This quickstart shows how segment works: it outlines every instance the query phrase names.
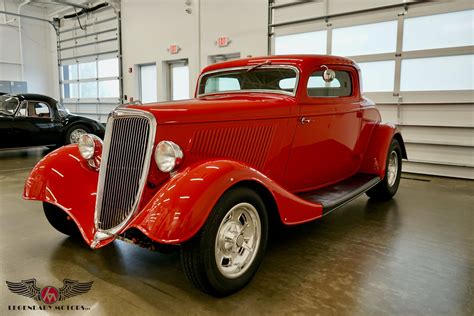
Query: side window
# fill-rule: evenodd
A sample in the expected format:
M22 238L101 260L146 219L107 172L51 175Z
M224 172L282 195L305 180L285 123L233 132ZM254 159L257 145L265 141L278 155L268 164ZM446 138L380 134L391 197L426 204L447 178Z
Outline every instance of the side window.
M46 103L42 102L28 102L28 116L31 117L46 118L50 118L51 116L50 108L49 107Z
M313 97L338 97L351 96L352 92L352 82L350 73L346 71L335 71L336 77L330 82L325 82L323 78L323 70L312 73L308 81L307 90L308 96Z

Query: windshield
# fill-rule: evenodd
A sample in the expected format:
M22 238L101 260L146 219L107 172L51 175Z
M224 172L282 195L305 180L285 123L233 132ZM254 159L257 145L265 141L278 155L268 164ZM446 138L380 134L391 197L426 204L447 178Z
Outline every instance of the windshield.
M64 105L58 102L57 101L56 105L58 112L59 116L64 118L68 116L70 113L70 111L64 107Z
M19 104L19 100L17 98L7 95L4 95L0 96L0 113L2 114L13 115L15 112Z
M235 70L221 71L203 75L200 80L198 95L226 92L257 92L261 91L294 95L296 90L297 76L298 75L296 69L287 67L269 66L262 66L258 68L251 67Z

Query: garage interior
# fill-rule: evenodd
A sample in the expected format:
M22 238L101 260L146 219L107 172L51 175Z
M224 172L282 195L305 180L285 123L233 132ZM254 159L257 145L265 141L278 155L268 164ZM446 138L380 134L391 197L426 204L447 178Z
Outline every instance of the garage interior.
M0 150L1 310L32 303L8 291L4 281L34 279L43 284L60 285L64 278L95 281L91 293L70 299L70 304L85 306L95 314L241 314L321 314L474 315L474 65L474 12L472 1L330 0L301 1L279 0L239 0L225 3L215 0L107 0L108 5L80 16L78 12L98 5L104 1L0 0L0 91L11 93L40 93L56 98L72 112L105 123L109 113L120 104L139 101L144 103L187 99L193 97L196 80L202 68L212 63L254 56L293 54L322 54L346 56L357 62L362 70L364 95L376 102L384 122L396 123L404 137L409 158L404 163L400 188L394 200L376 204L364 195L320 220L299 226L282 228L270 240L263 263L252 282L240 292L219 300L199 292L185 280L178 253L162 254L117 241L110 246L96 251L50 228L39 202L31 203L21 199L25 180L35 164L50 152L46 147Z

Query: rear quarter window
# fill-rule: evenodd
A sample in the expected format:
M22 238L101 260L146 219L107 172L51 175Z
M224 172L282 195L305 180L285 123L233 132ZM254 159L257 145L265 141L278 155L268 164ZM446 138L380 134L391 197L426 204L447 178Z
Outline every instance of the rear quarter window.
M352 95L352 78L350 73L346 71L339 71L335 70L336 77L333 81L329 82L325 82L323 78L323 71L317 71L312 73L309 78L307 86L307 92L308 96L313 97L343 97Z

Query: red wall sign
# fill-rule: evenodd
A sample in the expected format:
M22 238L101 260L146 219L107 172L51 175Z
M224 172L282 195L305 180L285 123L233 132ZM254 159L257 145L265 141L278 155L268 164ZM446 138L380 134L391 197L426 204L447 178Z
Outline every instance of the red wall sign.
M224 47L229 45L230 41L229 37L223 36L222 37L218 37L217 42L216 42L218 47Z
M168 49L168 50L170 54L177 54L179 52L180 48L177 44L173 44L169 46Z

